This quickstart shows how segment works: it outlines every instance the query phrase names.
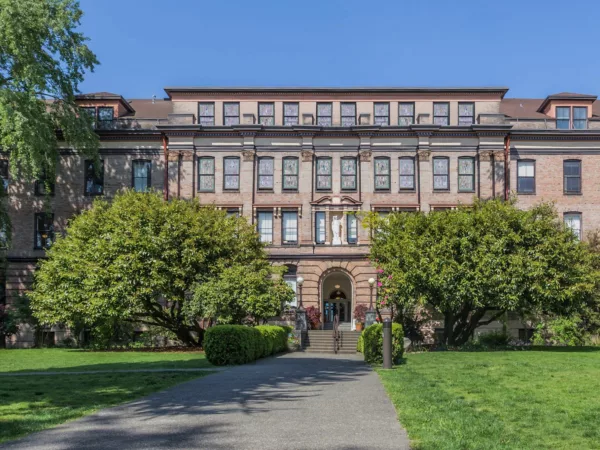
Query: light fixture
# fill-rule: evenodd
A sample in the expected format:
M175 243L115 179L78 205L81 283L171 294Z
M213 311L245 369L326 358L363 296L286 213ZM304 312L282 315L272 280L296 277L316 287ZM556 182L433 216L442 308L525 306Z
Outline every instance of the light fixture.
M339 285L335 285L336 290L337 289L340 289L341 286L338 284Z
M371 287L374 286L374 285L376 281L374 278L369 278L368 282Z
M302 277L298 277L296 281L298 286L302 286L303 285L304 279Z

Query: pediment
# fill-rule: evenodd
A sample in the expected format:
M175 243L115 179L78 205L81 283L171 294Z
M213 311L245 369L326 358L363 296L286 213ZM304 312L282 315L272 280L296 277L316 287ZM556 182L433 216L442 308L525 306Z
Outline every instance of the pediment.
M338 206L357 206L362 204L362 202L355 199L347 195L337 196L325 195L314 201L310 203L313 205L325 206L327 205Z

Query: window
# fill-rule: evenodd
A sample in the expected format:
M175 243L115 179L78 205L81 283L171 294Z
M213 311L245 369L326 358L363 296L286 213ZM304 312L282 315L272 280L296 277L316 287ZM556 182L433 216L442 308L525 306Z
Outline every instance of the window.
M587 107L573 107L573 129L587 129L587 119L588 111Z
M227 208L226 212L226 216L229 218L230 217L235 218L239 218L240 216L240 209L238 208Z
M224 157L223 160L224 171L223 188L225 190L239 190L240 172L240 157Z
M399 161L399 175L400 173L399 186L400 190L415 190L415 159L412 157L401 157Z
M274 187L274 159L271 157L260 157L258 163L258 189L268 190L272 190Z
M5 159L1 159L3 160L0 160L0 176L3 186L5 193L8 189L9 181L9 161Z
M54 215L49 213L36 213L34 218L35 222L35 236L34 249L45 249L50 248L53 242L54 238L54 234L53 219Z
M114 117L114 109L111 107L99 107L98 110L98 122L101 123L109 123L113 121Z
M93 160L85 160L85 195L102 195L104 192L104 162L100 159L100 166L97 171Z
M577 212L570 212L564 214L564 222L565 226L573 232L580 241L582 237L582 222L581 213Z
M326 239L326 228L325 224L326 216L324 211L319 211L315 213L315 244L324 244Z
M475 159L471 157L458 157L458 192L475 192Z
M449 190L449 159L446 157L434 157L433 162L434 190Z
M239 125L240 121L239 108L239 103L235 102L224 102L223 107L223 113L224 117L223 124L226 126Z
M535 193L535 162L530 160L521 160L517 162L517 192L524 194L531 194Z
M317 126L332 126L332 103L317 103Z
M299 159L296 157L283 157L283 190L298 190Z
M571 107L556 107L556 129L570 129L570 117Z
M357 190L357 162L356 158L352 157L345 157L341 159L341 190Z
M151 161L145 160L134 160L133 163L133 171L132 175L133 179L133 187L136 192L147 192L151 187Z
M390 159L387 157L378 157L374 159L375 165L375 190L390 190Z
M87 115L91 121L91 123L94 129L96 126L96 108L94 107L81 107L80 110L82 114L83 115Z
M341 103L340 107L341 109L341 126L356 126L356 103Z
M459 103L458 106L459 122L459 126L469 126L475 123L475 104L471 102L472 103Z
M199 157L198 160L198 192L214 192L215 186L215 162L213 157Z
M356 214L349 214L345 217L347 217L347 242L350 244L356 244L358 240L358 222Z
M297 211L282 211L282 244L297 244L298 240L298 215Z
M524 342L529 342L533 339L534 329L530 329L522 328L518 330L519 341Z
M283 275L284 282L288 284L289 287L293 290L296 295L297 291L297 267L294 265L287 265L288 271ZM289 306L297 306L297 300L295 296L293 301L289 303Z
M199 111L198 115L199 119L199 124L202 126L215 126L215 106L214 102L199 102Z
M274 116L275 112L274 111L274 103L258 103L258 123L262 125L272 126L275 125Z
M581 193L581 161L577 160L566 160L563 162L564 182L564 194L577 194Z
M47 178L44 171L39 179L35 181L34 194L38 196L43 196L47 194L50 195L54 195L55 189L55 183Z
M376 125L385 126L389 126L389 107L390 107L389 103L374 103L374 124Z
M449 103L445 102L439 103L437 102L433 104L433 125L448 126L449 124Z
M316 185L317 190L331 190L332 186L332 159L329 157L318 157L316 161L317 167L317 172L316 170L317 178L317 187Z
M258 213L258 221L257 219L258 230L260 238L260 242L270 244L273 242L273 213L270 211L262 211Z
M299 124L299 103L283 103L283 126L293 126Z
M414 119L415 103L399 103L399 120L398 122L399 126L408 126L414 124Z

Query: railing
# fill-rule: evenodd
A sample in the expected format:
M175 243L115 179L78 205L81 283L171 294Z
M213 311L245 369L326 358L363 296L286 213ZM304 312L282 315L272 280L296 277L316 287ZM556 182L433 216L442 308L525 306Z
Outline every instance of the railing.
M337 354L340 347L340 340L341 338L339 328L339 315L336 314L334 317L333 324L333 349L335 354Z

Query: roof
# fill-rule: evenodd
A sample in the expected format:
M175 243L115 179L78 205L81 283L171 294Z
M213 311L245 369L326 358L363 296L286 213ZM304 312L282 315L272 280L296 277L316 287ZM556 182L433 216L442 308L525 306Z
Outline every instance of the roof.
M597 100L597 96L593 95L575 93L563 92L562 93L554 94L547 96L538 108L538 112L543 112L549 102L553 100L573 100L580 101L585 100L593 102Z
M135 110L133 117L141 119L156 119L167 118L172 112L173 107L172 102L168 99L155 99L154 101L151 99L130 99L128 101Z
M120 101L129 113L135 113L135 110L121 95L113 93L107 92L97 92L95 93L89 93L76 95L75 98L78 100L116 100Z
M169 87L163 88L170 98L172 93L206 93L210 92L227 93L237 93L242 92L255 93L259 93L263 92L268 93L447 93L497 93L501 95L501 99L508 92L508 88L504 87L399 87L245 87L242 86L238 87Z
M515 98L504 98L500 104L500 113L513 118L544 119L550 118L549 116L541 112L543 110L542 106L547 99ZM600 101L597 101L595 96L587 96L580 97L584 94L579 94L579 97L558 97L561 99L575 99L580 100L582 99L592 101L592 116L600 116Z

